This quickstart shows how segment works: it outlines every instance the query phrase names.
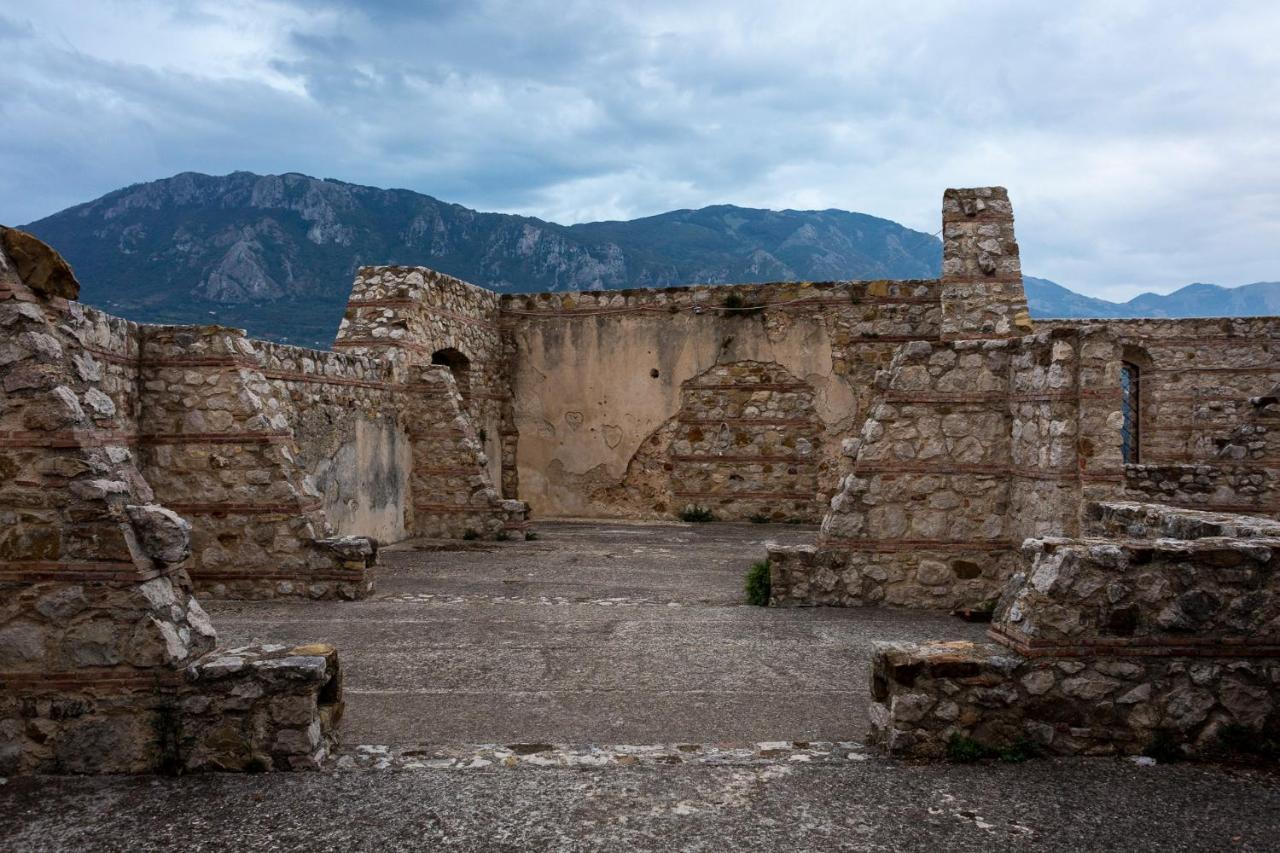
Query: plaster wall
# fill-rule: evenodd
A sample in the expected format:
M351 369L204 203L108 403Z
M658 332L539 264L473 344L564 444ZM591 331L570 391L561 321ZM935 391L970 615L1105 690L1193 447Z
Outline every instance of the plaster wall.
M821 424L818 489L810 505L820 507L835 489L841 436L857 429L873 374L902 339L936 336L936 284L931 282L848 282L676 288L658 291L566 295L557 305L520 296L503 301L504 332L509 340L513 423L518 436L516 456L521 497L540 516L669 516L681 508L663 499L647 504L631 500L626 488L629 466L646 442L670 442L663 430L680 413L687 385L715 368L747 362L776 366L812 389L813 410ZM720 412L726 426L769 426L746 403L738 412ZM722 388L752 394L762 387L746 379L740 386ZM690 501L718 508L714 495ZM735 297L744 307L728 310L725 301Z

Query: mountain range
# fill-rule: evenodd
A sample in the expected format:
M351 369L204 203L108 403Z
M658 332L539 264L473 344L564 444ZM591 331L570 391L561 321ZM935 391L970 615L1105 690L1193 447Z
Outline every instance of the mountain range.
M938 277L941 257L940 240L885 219L842 210L776 211L720 205L635 219L564 226L530 217L480 212L407 190L387 190L298 174L266 175L238 172L221 177L190 173L128 187L21 227L51 244L70 261L82 283L82 301L136 321L170 323L216 322L245 328L256 337L325 348L331 344L356 268L366 264L424 265L500 292L612 289L703 283ZM1122 304L1080 295L1050 281L1026 277L1031 312L1038 317L1182 316L1280 314L1280 283L1260 283L1232 289L1196 283L1166 296L1146 294Z

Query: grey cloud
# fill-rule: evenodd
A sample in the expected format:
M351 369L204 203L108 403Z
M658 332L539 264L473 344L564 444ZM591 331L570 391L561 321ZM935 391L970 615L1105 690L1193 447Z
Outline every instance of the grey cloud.
M32 10L30 24L0 18L14 60L0 67L0 118L22 132L0 138L0 219L28 220L128 183L183 171L299 171L370 184L407 187L458 203L560 219L626 217L721 202L773 207L841 207L885 216L929 232L936 230L940 192L945 186L1005 182L1014 194L1026 268L1083 291L1116 298L1205 278L1227 284L1280 276L1275 236L1280 168L1268 146L1280 129L1280 59L1268 47L1280 33L1280 13L1263 6L1205 9L1193 3L1081 4L1050 10L1038 3L920 4L908 15L878 3L735 3L711 7L659 0L641 5L558 2L451 4L390 2L308 2L258 7L191 4L157 24L175 33L212 30L207 61L186 66L181 55L155 61L141 41L127 58L102 56L89 36L66 35L57 14ZM263 44L237 53L236 21L248 16Z

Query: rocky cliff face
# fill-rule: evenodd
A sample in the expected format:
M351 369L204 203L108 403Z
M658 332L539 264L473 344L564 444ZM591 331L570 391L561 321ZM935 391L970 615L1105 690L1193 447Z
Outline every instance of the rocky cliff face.
M673 212L639 220L564 226L526 217L478 212L406 190L386 190L293 174L262 176L240 171L223 177L189 173L120 190L23 227L62 250L85 284L83 301L135 319L156 322L214 321L247 327L254 336L328 347L357 267L366 264L421 264L500 291L584 290L663 286L699 282L933 277L939 269L939 241L880 218L840 211L778 212L722 206Z

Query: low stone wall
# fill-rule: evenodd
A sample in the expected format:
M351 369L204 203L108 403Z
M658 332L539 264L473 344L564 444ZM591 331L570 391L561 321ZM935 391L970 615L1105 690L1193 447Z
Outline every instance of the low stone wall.
M1091 529L1153 538L1029 540L1024 547L1025 570L1012 577L994 612L990 635L999 645L966 643L880 644L872 661L872 740L894 754L930 758L944 755L953 741L973 741L989 750L1033 748L1063 754L1137 753L1157 747L1190 755L1214 753L1224 731L1245 732L1260 740L1280 735L1280 542L1270 521L1129 503L1090 505L1086 514Z
M1116 647L1129 654L1152 648L1162 654L1189 653L1205 648L1231 649L1242 653L1280 648L1280 571L1280 538L1202 538L1188 541L1162 538L1149 540L1065 539L1028 540L1024 548L1026 574L1015 576L996 607L991 631L1012 647L1026 654L1088 654Z
M1184 507L1231 512L1280 515L1280 468L1272 469L1227 462L1220 463L1143 465L1125 465L1124 496L1134 501L1157 502Z
M1224 725L1238 725L1259 734L1275 731L1280 703L1280 663L1273 659L1204 656L1171 658L1109 657L1071 659L1027 658L999 645L957 642L925 644L876 643L872 664L871 743L896 756L933 759L945 757L954 738L970 740L994 752L1010 750L1068 755L1138 754L1161 746L1191 755L1210 755L1217 751Z
M220 771L313 770L321 767L336 741L336 728L342 716L341 674L334 648L321 644L293 647L277 644L263 644L213 651L187 669L180 695L177 752L182 771Z
M1243 539L1261 537L1280 538L1280 522L1271 519L1219 512L1207 512L1148 503L1118 501L1093 503L1085 508L1085 535L1125 539L1152 539L1165 538L1187 540L1216 537L1239 538Z

